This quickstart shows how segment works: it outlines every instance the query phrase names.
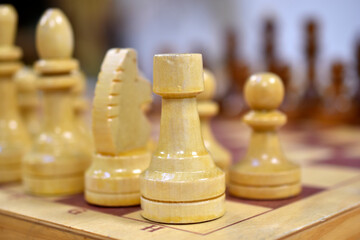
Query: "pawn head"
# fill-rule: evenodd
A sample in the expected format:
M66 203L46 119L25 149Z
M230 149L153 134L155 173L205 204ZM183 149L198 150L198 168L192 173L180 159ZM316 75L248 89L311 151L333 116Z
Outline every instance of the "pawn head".
M283 100L284 96L284 88L283 84L281 80L277 75L270 73L258 73L260 74L255 74L250 77L245 84L244 93L247 104L254 110L274 110L279 107L279 106Z
M213 73L206 69L205 68L203 73L204 81L204 91L197 96L197 99L200 100L211 100L214 96L216 88L216 82Z

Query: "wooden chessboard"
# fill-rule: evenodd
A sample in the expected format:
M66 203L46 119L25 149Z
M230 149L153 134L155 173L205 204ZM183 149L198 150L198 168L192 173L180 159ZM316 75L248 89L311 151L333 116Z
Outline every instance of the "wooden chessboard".
M67 197L55 198L42 198L31 196L23 192L20 184L0 185L0 239L130 239L237 239L321 239L360 239L360 129L347 127L317 130L310 130L302 126L288 127L282 131L281 136L284 150L290 159L302 164L302 173L303 189L300 196L283 200L267 201L259 201L240 199L228 196L226 201L227 211L224 216L216 220L197 224L175 225L159 224L145 220L140 215L141 207L109 208L93 206L86 203L82 194ZM238 119L232 120L216 119L212 126L216 136L222 144L232 151L234 159L238 160L244 153L249 135L249 131ZM156 126L154 132L159 131Z

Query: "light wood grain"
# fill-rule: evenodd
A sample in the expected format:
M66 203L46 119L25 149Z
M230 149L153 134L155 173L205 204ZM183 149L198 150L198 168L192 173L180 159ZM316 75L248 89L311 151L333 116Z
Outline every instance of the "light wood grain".
M70 73L78 67L76 60L71 59L71 55L73 51L73 39L71 26L65 15L58 9L48 9L40 19L36 32L37 49L41 58L34 66L39 73L38 88L43 91L44 109L44 122L38 138L33 143L32 150L24 156L23 180L26 191L33 194L42 195L64 195L71 194L83 191L84 179L83 175L90 163L91 155L91 149L88 144L88 139L83 139L84 137L78 130L74 121L74 103L71 90L75 85L78 78Z
M72 57L74 46L74 42L73 31L70 23L66 16L58 9L50 9L44 13L41 18L38 26L36 30L36 47L41 59L68 59Z
M93 127L96 149L98 153L114 155L127 151L144 147L148 141L150 136L150 125L143 112L140 107L151 102L151 87L149 82L139 76L137 65L137 55L134 49L110 49L106 55L101 68L95 93L93 115Z
M153 221L169 223L189 223L206 221L217 218L223 215L225 211L224 201L225 183L225 175L220 169L216 167L212 158L205 148L201 133L199 117L197 111L196 95L204 89L203 79L202 58L201 54L170 54L166 55L154 55L154 92L162 97L162 109L159 144L153 154L150 166L141 176L141 205L143 210L142 216Z
M17 28L17 20L18 18L16 10L10 5L1 5L0 6L0 150L0 183L6 182L17 181L21 180L21 162L23 155L30 149L30 138L26 128L21 119L16 92L16 86L14 80L15 73L23 66L19 60L21 56L21 51L18 47L14 46L15 35Z
M39 236L49 239L55 236L59 239L75 238L79 236L97 239L120 239L124 240L137 239L148 239L161 240L170 238L183 240L200 238L208 240L219 239L285 239L289 238L298 239L309 237L334 237L342 239L352 238L356 239L360 232L356 224L360 215L360 195L358 191L360 187L360 180L355 180L337 188L326 191L273 210L244 203L230 202L226 203L232 211L221 218L213 221L200 224L178 225L166 225L154 223L141 218L137 212L120 217L74 206L55 202L49 199L39 198L24 194L22 188L17 185L0 188L0 224L5 227L0 229L16 239L21 239L25 235L32 235Z
M284 92L284 87L279 77L270 73L262 73L253 75L247 80L244 90L245 99L252 110L244 116L243 121L252 128L252 134L246 155L236 165L231 168L230 173L229 192L233 195L240 197L255 199L274 199L285 198L299 194L301 190L300 181L300 169L298 165L289 161L283 153L277 131L279 127L285 124L286 120L286 116L282 113L276 110L283 100Z
M321 240L324 239L329 240L334 239L332 240L343 239L359 239L360 237L359 227L356 223L360 223L360 207L356 207L338 215L326 222L322 224L318 223L311 227L302 231L297 232L290 236L283 238L284 239L294 240L297 239L299 240L304 239L317 239Z
M150 138L150 124L146 118L143 110L143 106L148 105L151 100L150 84L145 78L140 76L138 72L136 51L132 49L110 49L105 56L99 75L95 93L93 113L93 133L95 141L95 147L96 151L93 157L93 163L86 173L86 178L85 182L86 188L85 194L86 200L90 203L103 206L121 206L138 205L140 202L140 194L139 175L149 166L150 160L150 153L148 145Z

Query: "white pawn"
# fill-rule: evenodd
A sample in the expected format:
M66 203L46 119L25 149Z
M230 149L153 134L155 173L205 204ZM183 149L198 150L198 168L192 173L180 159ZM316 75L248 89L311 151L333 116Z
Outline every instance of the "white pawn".
M286 116L277 110L283 100L284 94L284 87L281 80L277 75L270 73L253 74L246 82L244 90L245 99L251 109L244 117L243 121L252 128L252 133L247 152L243 159L230 169L230 177L229 190L230 194L240 197L255 199L279 199L294 196L300 193L301 189L300 177L301 173L298 165L289 161L283 153L277 131L278 128L285 124L286 120Z

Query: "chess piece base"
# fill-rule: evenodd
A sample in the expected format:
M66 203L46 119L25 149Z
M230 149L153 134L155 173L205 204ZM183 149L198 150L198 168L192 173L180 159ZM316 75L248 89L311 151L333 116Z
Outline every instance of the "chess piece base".
M110 156L98 154L94 155L91 167L86 171L85 178L85 185L86 201L92 204L103 206L128 206L140 204L140 191L139 174L149 166L151 155L147 150L139 150L118 156Z
M82 192L84 185L84 179L83 175L73 175L75 176L70 176L54 178L50 178L27 176L23 176L23 184L26 192L29 192L30 194L44 196L55 196L70 195Z
M265 200L280 199L286 198L298 195L301 191L301 183L297 181L297 183L281 185L279 186L251 186L241 185L230 183L228 187L230 194L239 197L251 199Z
M202 201L186 202L164 202L154 201L141 197L141 206L143 210L141 214L145 218L152 221L164 223L184 224L187 223L195 223L208 221L216 219L224 215L225 211L225 194L220 196L212 199Z
M130 206L139 205L140 203L140 192L132 193L113 193L115 194L107 193L95 192L87 190L85 192L85 198L88 203L101 206L115 207L122 206Z
M16 181L20 181L21 179L21 172L20 167L16 169L9 169L2 167L0 170L0 183L4 183Z
M301 177L301 173L300 169L297 165L290 163L289 167L284 169L280 169L276 170L273 168L266 169L262 171L255 171L248 167L239 165L234 168L230 170L230 182L234 184L240 185L255 186L263 187L264 186L275 186L291 184L295 183L300 182Z

